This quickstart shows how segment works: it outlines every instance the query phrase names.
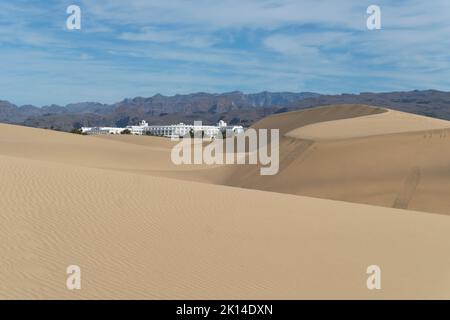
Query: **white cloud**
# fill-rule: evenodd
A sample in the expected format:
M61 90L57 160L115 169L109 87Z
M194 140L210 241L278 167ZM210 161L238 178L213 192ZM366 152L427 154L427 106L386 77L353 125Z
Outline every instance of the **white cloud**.
M185 31L173 30L165 30L160 28L152 27L144 27L138 32L125 32L119 35L119 39L133 41L155 42L158 43L170 43L190 47L209 47L213 45L215 41L212 36L198 34L193 32L190 33Z
M90 99L108 102L126 96L197 91L238 89L251 91L268 90L302 90L326 92L345 92L422 88L429 87L444 89L450 87L450 19L450 0L436 0L431 3L417 0L403 1L378 0L382 13L382 30L369 32L366 28L366 8L373 1L297 0L135 0L81 1L83 25L81 32L67 33L63 28L66 15L64 5L54 2L42 2L27 6L20 0L0 3L0 21L4 21L0 29L0 67L5 77L0 83L0 99L10 97L36 104L51 98L47 103ZM23 87L28 83L35 83L34 89L23 95ZM59 97L46 95L45 86L52 87Z
M318 49L312 46L303 45L299 38L300 37L293 37L285 35L277 35L268 37L264 40L264 44L269 48L275 51L286 55L303 57L307 57L311 58L318 57L319 53Z
M131 21L139 25L160 24L195 25L212 30L227 28L266 28L270 29L293 24L299 24L316 23L358 28L364 25L364 8L359 5L355 6L361 9L360 21L355 20L354 5L349 1L343 1L344 5L336 5L336 1L328 0L324 1L272 0L224 0L220 1L198 0L173 0L169 1L161 0L131 0L125 2L121 0L111 0L107 2L90 1L84 0L83 4L89 11L100 19L117 23L127 23Z

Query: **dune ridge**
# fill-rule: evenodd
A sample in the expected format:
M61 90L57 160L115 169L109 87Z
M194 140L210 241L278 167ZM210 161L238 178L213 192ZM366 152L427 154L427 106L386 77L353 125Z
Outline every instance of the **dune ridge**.
M249 169L244 166L232 169L226 178L225 184L232 186L360 203L446 214L450 214L450 200L444 193L450 186L450 171L447 166L450 161L450 122L360 105L339 105L289 113L266 118L260 123L255 124L255 128L269 127L274 128L281 126L285 121L290 124L281 131L285 134L280 139L280 172L274 176L260 176L257 168ZM387 125L385 135L383 124L386 120Z
M1 215L0 250L3 266L0 276L0 297L4 299L20 298L33 299L119 299L198 299L216 299L381 298L447 298L450 294L448 287L450 258L442 253L449 249L448 233L450 221L444 216L248 190L127 173L0 156L1 180L16 183L1 186L2 197L0 203L3 210ZM365 287L367 265L378 264L383 268L383 291L372 292ZM82 272L82 290L70 291L65 288L65 268L72 264L80 265Z
M386 114L383 109L357 105L341 105L278 115L264 119L254 127L281 128L281 170L278 176L260 177L258 167L248 166L176 166L170 163L171 140L152 137L93 137L8 125L0 125L0 252L3 261L0 271L0 299L311 299L450 298L450 258L445 254L450 248L449 202L446 193L449 186L449 132L444 129L317 141L285 136L288 132L313 123ZM382 267L382 291L371 291L366 288L366 267L374 264ZM72 264L80 265L82 272L82 290L66 290L66 267Z
M331 140L357 138L398 133L403 133L420 132L439 129L450 129L450 121L431 118L388 109L382 113L343 119L320 122L300 127L286 133L287 137L317 141L324 140Z

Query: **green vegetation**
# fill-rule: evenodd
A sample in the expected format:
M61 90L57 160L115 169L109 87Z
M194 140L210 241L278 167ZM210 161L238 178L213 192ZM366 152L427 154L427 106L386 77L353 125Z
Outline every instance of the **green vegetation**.
M144 133L148 136L152 136L161 137L164 135L158 134L156 134L150 131L146 131L146 133Z
M79 128L75 128L71 130L70 133L77 134L81 134L79 135L83 134L82 130Z
M286 107L282 107L284 108L281 108L276 111L275 110L275 114L278 114L287 112L290 110Z

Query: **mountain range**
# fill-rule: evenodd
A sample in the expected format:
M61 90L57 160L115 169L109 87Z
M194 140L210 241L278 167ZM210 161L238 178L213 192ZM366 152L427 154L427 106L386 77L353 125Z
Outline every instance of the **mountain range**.
M446 92L434 90L415 90L406 92L371 93L326 95L309 92L294 93L288 92L263 92L252 94L246 94L239 91L219 94L203 93L169 96L158 94L147 98L143 97L129 98L113 104L104 104L97 102L72 103L65 106L53 105L38 107L31 105L18 106L6 101L0 101L0 122L66 131L83 126L123 126L134 124L143 119L147 120L151 124L169 124L181 122L191 123L195 120L201 120L205 123L214 123L221 119L233 124L240 124L244 126L249 126L255 122L271 114L325 105L340 104L365 104L385 107L432 117L450 120L450 92Z

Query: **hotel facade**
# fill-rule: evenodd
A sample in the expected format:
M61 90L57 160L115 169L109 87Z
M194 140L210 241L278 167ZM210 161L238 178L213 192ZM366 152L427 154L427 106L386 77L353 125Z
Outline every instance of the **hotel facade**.
M93 135L100 134L123 134L127 129L131 135L147 135L167 137L169 138L176 137L183 137L188 135L201 133L204 138L209 138L213 139L219 135L223 134L224 132L236 135L244 132L244 128L241 126L228 126L226 122L220 120L215 126L211 125L204 125L197 121L192 125L181 123L173 125L159 125L149 126L145 120L143 120L137 125L128 126L123 128L113 127L82 127L81 129L83 134Z

